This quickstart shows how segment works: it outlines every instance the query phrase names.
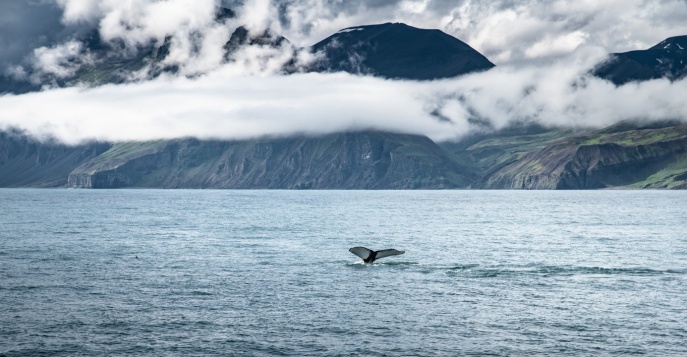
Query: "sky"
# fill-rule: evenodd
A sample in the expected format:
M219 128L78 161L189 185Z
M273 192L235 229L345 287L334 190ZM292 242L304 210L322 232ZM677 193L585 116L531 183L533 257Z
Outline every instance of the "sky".
M194 136L203 139L242 139L267 135L322 134L339 131L373 129L426 135L435 140L457 140L482 127L474 122L488 122L497 129L521 120L549 126L602 127L623 120L687 119L683 103L687 93L685 81L670 82L659 80L616 86L587 74L610 53L649 48L670 36L687 35L687 0L522 0L473 1L469 0L243 0L0 0L0 70L6 75L39 83L49 77L67 77L81 65L94 62L93 56L80 41L88 31L98 31L104 40L124 45L124 52L172 37L172 47L166 63L180 67L179 76L166 75L154 80L92 88L46 88L38 93L0 96L0 129L17 128L41 138L55 137L71 145L89 140L145 140ZM338 73L281 75L278 71L297 49L310 46L345 27L399 21L419 28L437 28L469 44L498 66L490 71L444 80L419 82L391 80ZM222 48L235 28L242 24L256 34L268 29L289 39L291 44L277 49L257 46L241 49L232 63L224 63ZM219 23L214 20L215 8L221 3L234 9L238 17ZM311 62L313 55L301 50L298 54L299 63Z

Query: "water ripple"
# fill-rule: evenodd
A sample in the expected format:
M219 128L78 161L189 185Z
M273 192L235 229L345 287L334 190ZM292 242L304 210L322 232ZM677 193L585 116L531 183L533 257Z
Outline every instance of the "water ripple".
M382 191L350 192L328 191L26 190L0 190L0 214L0 356L114 356L137 355L194 356L217 355L254 356L432 356L628 355L687 356L687 305L686 224L676 213L687 212L686 193L655 191L534 192L466 191ZM347 250L357 245L406 250L406 254L365 264Z

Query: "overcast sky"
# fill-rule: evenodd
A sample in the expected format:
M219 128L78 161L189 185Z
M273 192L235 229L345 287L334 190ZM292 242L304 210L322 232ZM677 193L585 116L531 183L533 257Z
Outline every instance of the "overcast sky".
M181 65L183 75L206 74L194 80L165 77L146 83L107 86L95 89L52 89L25 95L0 97L0 128L19 127L35 134L54 135L70 143L94 138L116 140L187 136L233 138L371 128L424 134L438 140L457 139L472 129L468 119L489 120L498 128L514 120L532 120L548 125L602 126L625 119L687 119L683 103L687 94L684 81L673 83L661 80L618 87L584 74L609 53L648 48L670 36L687 34L687 0L497 0L493 1L443 0L222 0L236 9L238 17L220 25L212 20L219 0L0 0L0 71L19 77L33 72L61 76L74 70L65 58L87 62L90 55L75 35L96 28L105 40L120 40L132 47L173 36L173 46L169 61ZM237 25L246 25L256 32L268 28L287 37L297 47L312 45L342 28L384 22L402 22L419 28L438 28L466 42L499 66L492 71L449 80L431 82L393 81L340 74L281 75L274 73L287 58L287 49L250 48L238 54L239 61L223 66L221 48ZM451 121L438 121L430 114L439 112Z

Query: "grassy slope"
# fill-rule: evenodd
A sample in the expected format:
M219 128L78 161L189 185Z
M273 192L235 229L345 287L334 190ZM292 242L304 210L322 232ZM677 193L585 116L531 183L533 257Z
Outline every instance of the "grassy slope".
M91 174L97 171L109 170L114 169L131 160L139 157L156 153L163 149L168 144L163 139L158 141L138 142L126 142L114 144L110 149L75 169L72 173L87 173Z
M661 170L643 180L630 185L630 187L639 188L648 188L687 189L687 155L682 155L675 158L675 162L666 166Z
M681 149L677 149L669 156L651 156L667 146L678 148L684 145L680 142L687 140L687 125L677 125L671 124L642 127L634 124L620 123L608 128L582 134L573 134L556 131L540 134L508 137L488 138L470 146L465 152L475 159L475 164L486 176L483 180L488 186L497 182L501 185L508 182L520 184L528 182L553 188L557 177L573 167L592 174L616 170L614 179L609 176L609 188L616 181L629 182L621 185L627 187L666 188L684 188L687 156ZM622 172L618 177L617 168L628 164L624 180ZM600 157L588 156L588 163L584 160L585 155L592 155L598 150L605 153ZM620 150L613 150L613 157L606 148L608 144L616 145ZM483 157L479 156L480 150L485 151L491 154ZM639 173L649 169L649 174ZM586 168L577 165L593 165ZM574 163L566 160L576 160ZM490 174L495 175L490 179Z
M575 131L568 129L539 129L533 130L504 131L499 133L488 134L466 139L464 144L458 143L446 143L440 144L447 149L452 151L459 161L470 167L480 177L487 176L509 164L519 161L529 153L540 151L555 141L573 134Z
M481 177L504 173L504 169L512 170L506 175L519 175L519 180L530 175L541 175L552 168L546 158L571 157L561 154L568 151L576 152L584 148L595 148L609 144L640 151L687 141L687 125L634 129L630 126L617 125L612 127L585 133L557 129L506 132L470 138L460 143L436 145L427 139L415 136L380 133L370 134L378 155L392 155L396 164L385 163L382 156L374 158L375 164L364 161L350 162L359 159L354 156L346 157L342 151L345 146L350 151L352 142L344 146L341 136L333 135L316 138L264 139L229 142L206 142L190 140L135 142L118 143L82 164L78 158L88 154L82 152L74 153L54 149L49 145L21 156L4 154L14 158L4 164L6 179L2 186L50 186L63 185L66 178L56 176L52 166L65 168L75 161L79 165L72 173L90 174L111 170L118 170L124 164L152 159L156 164L147 165L134 187L159 187L165 182L178 182L203 181L216 185L231 175L244 175L242 185L247 186L252 181L271 174L273 183L282 178L281 174L292 175L292 179L317 183L322 174L346 177L349 185L358 180L373 180L374 172L381 172L401 163L403 167L396 166L394 182L398 182L401 173L408 173L404 186L409 188L434 187L430 184L438 179L451 183L448 187L468 187ZM648 168L648 172L635 175L631 183L621 182L622 187L645 188L687 188L687 153L677 150L668 156L644 165L641 161L626 173L631 178L638 168ZM49 166L33 166L36 161L34 151L42 158L52 158ZM631 159L626 151L618 154L613 160ZM364 165L374 165L372 172L361 176L361 170L366 170ZM608 164L608 157L604 156L595 165ZM222 177L221 170L235 170ZM426 176L416 173L428 169ZM167 161L159 159L164 151ZM346 169L345 174L335 172ZM45 177L38 177L41 171Z
M118 143L108 151L73 171L74 175L91 175L109 171L128 176L131 187L146 187L285 188L309 187L318 188L392 188L467 187L474 178L472 172L454 156L425 137L377 132L336 134L319 137L272 138L238 141L216 141L184 140Z

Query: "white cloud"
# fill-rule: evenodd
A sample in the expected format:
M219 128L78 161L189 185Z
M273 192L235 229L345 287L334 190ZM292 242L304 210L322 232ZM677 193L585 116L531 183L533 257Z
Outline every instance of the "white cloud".
M116 140L140 140L183 137L238 139L267 135L318 134L357 129L375 129L427 135L434 140L452 140L474 129L472 119L486 120L499 129L516 120L528 120L547 125L602 127L626 119L687 119L687 108L683 104L687 91L687 81L672 82L659 80L616 87L608 82L584 75L595 64L603 60L608 48L616 51L647 47L670 35L687 34L687 25L680 20L687 16L685 1L610 0L602 3L589 0L546 0L480 2L467 0L453 2L431 1L384 1L292 0L278 3L265 0L250 0L238 12L239 18L224 24L214 23L214 0L126 0L59 0L65 10L64 22L95 22L106 39L121 39L132 47L172 36L172 48L164 64L180 66L180 75L198 76L194 79L166 76L150 82L88 88L55 89L18 96L0 96L0 128L19 127L39 136L54 135L69 144L91 139ZM278 74L283 65L293 57L293 47L248 46L236 53L233 63L222 64L223 46L234 27L245 23L256 33L268 28L302 45L309 45L345 27L396 20L425 28L441 27L479 49L500 66L489 71L452 79L428 82L394 81L343 74L302 74L283 76ZM79 62L90 59L82 44L70 40L60 45L38 48L32 57L39 74L68 76ZM313 56L301 51L296 57L303 61L311 61ZM22 67L13 67L14 76L28 75Z
M98 20L98 18L103 14L100 6L101 2L100 0L57 0L57 3L64 9L63 22L70 24L85 22L90 23Z
M272 25L281 33L301 46L311 45L343 28L374 23L401 22L420 28L438 28L462 40L481 52L498 65L505 65L532 61L541 58L548 61L553 57L564 57L571 53L579 46L603 47L610 52L619 52L647 48L670 36L687 34L687 3L683 0L609 0L605 1L585 0L501 0L489 1L467 0L446 1L438 0L381 0L377 1L351 0L343 2L339 0L286 0L272 3L282 9L282 16L286 21Z
M589 35L583 32L577 31L556 38L546 37L535 43L524 51L525 58L541 58L546 56L567 55L571 53L585 42Z
M405 12L414 13L421 13L426 11L427 7L431 0L405 0L400 3L400 9Z
M590 65L603 59L603 51L596 49L579 50L570 60L553 62L547 66L506 66L454 79L421 82L388 80L344 74L299 74L287 76L268 74L269 68L276 68L280 57L266 52L274 49L256 47L242 52L239 57L246 61L237 61L196 79L165 77L149 82L88 88L55 89L25 95L0 97L0 128L17 127L39 136L51 134L68 143L75 143L90 139L113 140L143 140L188 137L230 139L252 138L266 135L321 134L350 130L374 129L426 135L437 141L457 139L474 129L471 119L487 120L497 129L515 121L526 120L552 126L601 127L626 119L658 120L687 118L687 108L683 104L687 88L687 81L674 82L659 80L617 87L604 80L584 76ZM260 66L247 59L261 56L269 59Z
M40 83L46 76L53 76L59 78L63 78L73 76L78 69L80 65L86 63L90 64L94 61L91 56L81 43L77 41L70 41L53 47L41 47L34 50L33 59L33 67L38 70L31 75L31 80L36 83Z
M250 31L259 34L271 27L279 17L278 12L271 0L246 0L244 4L240 9L238 15L241 19L240 23Z
M218 68L223 60L222 47L229 38L231 31L239 25L232 23L219 23L214 20L219 1L212 0L59 0L58 4L64 8L63 21L67 23L76 23L85 22L95 24L103 40L107 42L121 41L126 45L128 52L133 52L139 47L153 43L162 44L168 37L172 39L170 53L164 64L178 66L182 75L196 75Z

